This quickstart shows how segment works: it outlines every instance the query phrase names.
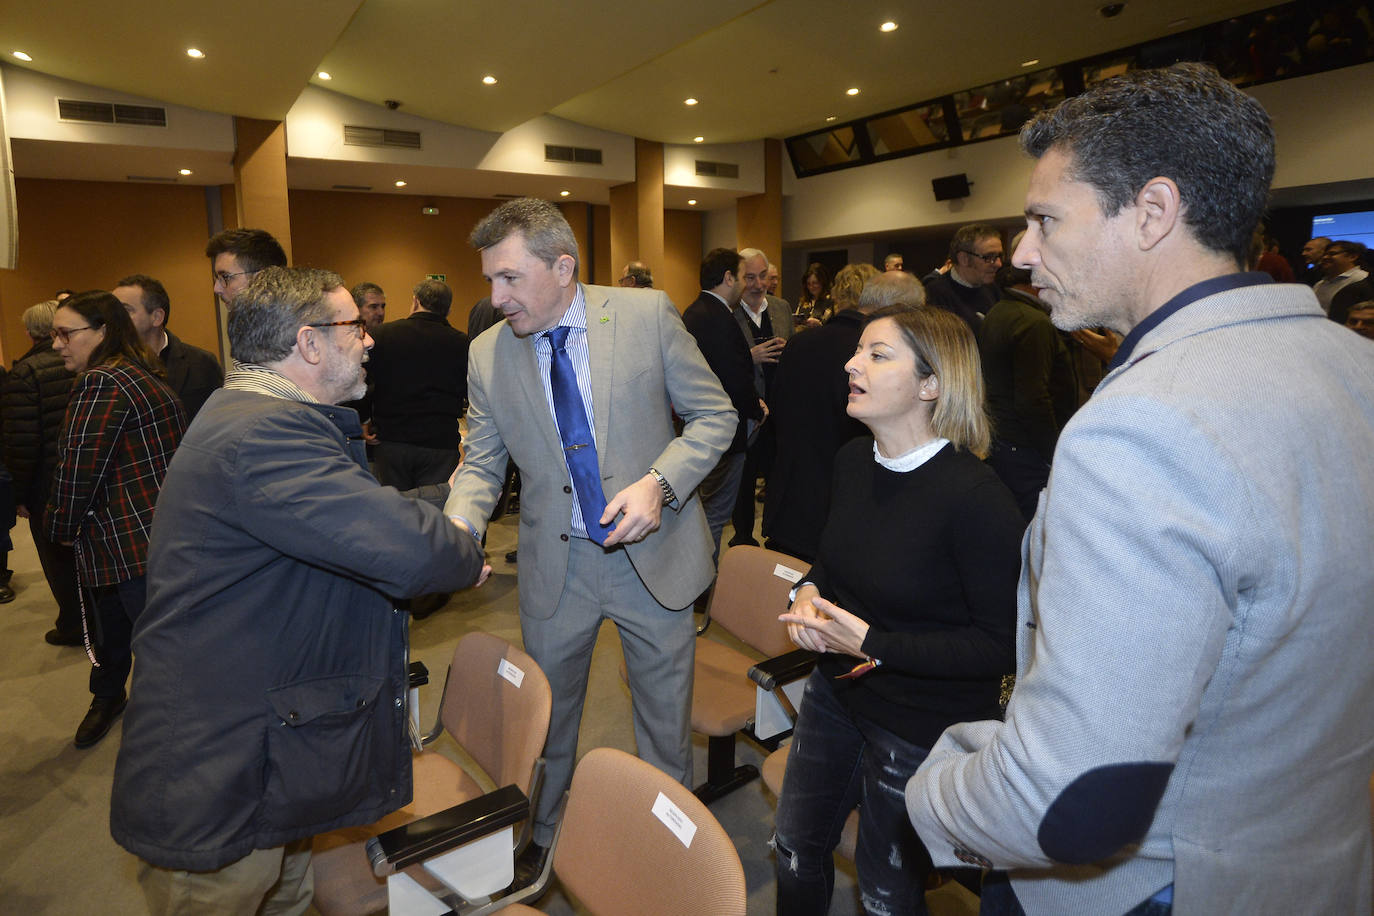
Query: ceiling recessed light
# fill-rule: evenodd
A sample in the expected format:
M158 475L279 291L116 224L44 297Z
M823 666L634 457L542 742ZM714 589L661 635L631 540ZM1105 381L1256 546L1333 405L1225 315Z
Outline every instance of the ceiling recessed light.
M183 176L188 176L192 174L192 170L184 168L179 170L179 174Z
M693 143L700 143L704 142L704 136L697 136L693 138Z
M852 87L846 90L846 94L849 96L855 96L860 93L860 89L856 87Z
M687 201L688 205L693 206L697 205L698 201L695 199L690 199Z
M698 99L690 97L684 100L684 104L688 106L694 106L698 104Z
M880 31L885 32L885 33L895 31L898 27L897 23L890 20L883 22L880 26Z
M826 123L832 122L836 120L836 116L829 116L825 118Z
M32 60L31 55L19 50L12 51L12 56L22 61L31 62Z
M494 76L490 75L485 75L482 79L483 84L488 86L494 85L499 81Z
M568 190L561 190L559 193L560 197L567 197L572 193Z
M318 71L317 76L321 81L327 81L332 80L332 76L329 72L321 70L322 71Z
M404 180L396 180L394 183L395 187L400 188L407 186L407 182Z
M1019 65L1024 68L1035 66L1040 63L1040 59L1030 59L1023 62Z
M201 59L205 57L204 52L197 48L187 48L186 55L194 59Z

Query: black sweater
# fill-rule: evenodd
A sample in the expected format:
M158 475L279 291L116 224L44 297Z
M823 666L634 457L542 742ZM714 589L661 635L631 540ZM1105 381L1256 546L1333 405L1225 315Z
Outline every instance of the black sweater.
M830 514L821 539L819 559L808 575L823 597L870 623L862 651L882 661L881 667L857 679L832 681L849 711L927 749L946 727L956 722L999 717L999 678L1014 669L1014 632L1023 520L1013 499L996 475L972 454L949 445L915 470L899 474L879 466L872 457L873 439L866 437L847 442L837 456ZM818 667L830 679L847 672L858 660L843 654L825 654Z

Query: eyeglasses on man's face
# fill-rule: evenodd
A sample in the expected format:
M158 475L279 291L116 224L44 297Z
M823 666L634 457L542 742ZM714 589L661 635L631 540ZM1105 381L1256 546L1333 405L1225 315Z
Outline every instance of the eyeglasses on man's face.
M235 277L255 275L258 271L252 270L246 270L237 272L217 271L212 274L221 284L227 287Z
M988 264L995 264L1004 260L1004 253L999 251L985 254L979 254L971 250L964 249L964 252L975 258L980 259Z
M367 321L361 317L351 320L308 324L307 326L315 328L321 328L351 326L356 328L358 337L362 338L366 335L367 329Z
M92 329L88 326L84 326L69 328L64 328L55 326L50 329L49 336L55 341L59 341L65 345L70 342L71 335L79 331Z

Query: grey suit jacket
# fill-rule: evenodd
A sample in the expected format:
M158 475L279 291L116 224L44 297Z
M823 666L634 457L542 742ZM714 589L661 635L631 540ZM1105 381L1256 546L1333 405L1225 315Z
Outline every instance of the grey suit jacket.
M907 787L908 810L937 867L982 860L1010 872L1014 889L1027 913L1122 913L1172 882L1175 914L1369 913L1372 887L1368 783L1374 764L1374 664L1374 566L1368 561L1374 521L1374 343L1326 321L1310 289L1296 284L1267 284L1226 291L1192 303L1154 327L1067 424L1059 440L1047 489L1025 539L1019 597L1018 682L1003 722L966 723L947 729Z
M659 530L625 548L639 576L659 603L674 610L686 607L705 590L714 574L711 537L694 490L730 444L737 422L737 415L671 302L662 291L584 286L596 445L604 491L608 499L655 466L675 489L679 501L664 508ZM504 322L472 342L469 358L467 452L444 510L462 516L482 530L501 490L508 456L522 471L519 592L522 613L543 620L553 615L565 584L571 531L571 484L557 429L544 394L532 337L518 338ZM674 410L686 424L682 436L675 436L672 419Z

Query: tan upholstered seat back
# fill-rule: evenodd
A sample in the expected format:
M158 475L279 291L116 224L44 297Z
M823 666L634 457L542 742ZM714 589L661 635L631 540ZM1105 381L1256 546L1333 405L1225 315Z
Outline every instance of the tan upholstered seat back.
M802 575L810 568L808 563L781 553L757 547L743 545L730 548L722 557L710 607L710 619L765 656L781 655L796 648L788 637L785 624L779 623L776 617L788 609L788 594L795 583L776 574L781 566Z
M598 748L590 751L576 767L554 860L554 871L563 885L595 916L743 916L747 908L743 869L733 843L708 809L688 790L648 763L616 749ZM695 828L689 848L652 811L661 792Z

